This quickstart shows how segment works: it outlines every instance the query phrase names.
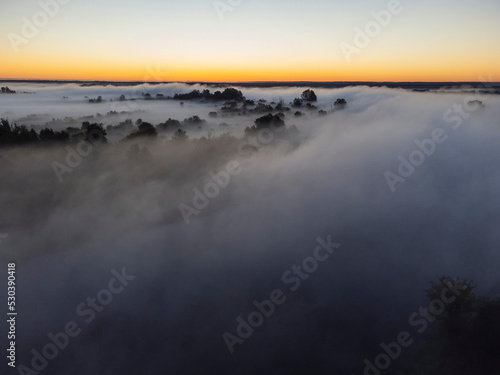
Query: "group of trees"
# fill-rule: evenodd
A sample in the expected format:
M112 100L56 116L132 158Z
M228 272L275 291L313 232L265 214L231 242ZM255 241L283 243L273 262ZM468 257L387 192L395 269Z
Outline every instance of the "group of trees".
M275 130L285 126L285 122L284 119L285 117L283 113L279 113L274 115L270 113L266 115L256 119L253 126L245 129L245 135L251 135L263 129L271 129Z
M207 121L195 115L181 121L169 118L166 122L155 125L138 119L134 127L132 120L127 120L115 126L110 125L105 130L102 123L83 121L81 128L67 126L66 130L55 131L49 127L44 128L38 133L33 129L29 129L25 126L11 125L8 120L2 119L0 125L0 145L48 144L77 142L83 139L90 141L99 139L103 142L107 142L107 132L124 131L129 133L124 139L131 139L139 137L156 137L159 131L164 131L172 129L177 129L172 139L186 139L187 135L182 126L200 126ZM285 126L283 112L291 110L280 99L278 103L267 104L266 100L261 99L256 102L252 100L246 100L241 91L234 88L227 88L223 91L217 91L213 94L208 90L194 90L186 94L175 94L174 99L185 99L226 100L225 104L220 110L227 112L243 111L244 115L248 112L252 113L267 114L256 119L254 125L245 129L245 134L251 134L264 128L279 128ZM305 101L307 109L318 109L311 103L317 101L317 97L313 90L308 89L302 93L301 98L297 98L291 103L293 107L301 107ZM335 102L334 107L343 108L346 104L345 99L339 99ZM89 103L100 103L104 100L99 96L94 99L88 99ZM295 111L294 116L299 117L305 114L300 111ZM210 117L218 117L217 112L210 112ZM1 92L13 92L6 86ZM242 109L238 108L238 102L243 102ZM326 111L319 111L319 115L325 115ZM126 100L123 94L118 100ZM110 112L109 115L119 114Z
M139 137L156 137L157 135L157 131L155 127L150 123L146 122L141 122L138 127L138 129L134 131L125 138L127 139L131 139Z
M159 125L155 126L148 122L144 122L139 119L134 126L131 120L127 120L123 122L115 127L109 125L105 130L102 124L85 121L80 128L72 127L67 127L66 130L56 131L49 128L44 128L38 133L33 129L28 129L25 125L19 126L16 124L11 125L7 119L0 119L0 146L45 145L56 145L73 144L84 140L93 143L108 143L107 139L108 131L112 131L116 129L126 129L132 132L124 139L128 140L140 137L156 137L158 134L157 128L178 127L171 138L174 140L184 140L188 138L186 131L181 129L180 126L187 123L195 124L204 121L197 116L193 116L181 123L177 120L170 119Z
M116 132L124 133L122 132L128 132L129 134L126 139L136 138L142 136L150 136L154 137L157 136L158 132L163 132L175 129L181 129L182 127L195 126L200 126L207 121L196 115L183 119L182 122L178 120L170 118L164 122L157 124L156 126L148 122L144 122L140 119L136 120L135 124L129 119L121 122L117 125L108 125L105 129L111 133Z
M37 143L41 140L35 130L31 129L27 129L27 126L10 125L9 121L5 119L0 119L0 145L21 145Z
M222 92L218 90L212 94L208 89L202 91L198 90L192 90L191 92L184 94L174 94L174 100L184 100L201 99L217 101L224 101L222 100L231 101L244 101L245 99L241 91L234 88L227 88Z
M347 101L341 97L334 102L334 107L338 109L343 109L347 105Z
M0 91L2 92L0 93L4 93L13 94L17 92L8 88L10 87L4 86L6 87L1 87Z
M102 103L103 101L103 100L102 96L98 96L98 97L94 99L92 98L88 99L88 102L91 103Z
M291 103L292 107L293 107L297 108L302 106L305 101L310 107L312 102L316 102L317 101L317 97L314 91L310 89L306 89L308 90L303 91L300 98L295 98Z
M169 119L164 122L157 125L157 128L161 130L166 130L170 128L180 128L182 124L181 123L179 120L169 118Z
M11 125L7 119L0 119L0 145L5 146L16 146L32 144L61 144L72 143L84 140L95 143L96 141L104 143L107 143L106 132L102 124L83 122L81 128L77 128L69 127L64 130L58 131L48 128L44 128L38 133L33 129L29 129L23 125L20 126L16 124Z
M449 294L455 297L453 301L445 305L443 312L436 317L437 329L427 335L424 343L417 351L413 362L404 373L409 375L418 374L464 374L487 375L498 373L500 366L500 299L481 296L474 294L475 286L470 281L442 276L426 291L429 302L441 300L446 288ZM449 291L453 288L453 293Z

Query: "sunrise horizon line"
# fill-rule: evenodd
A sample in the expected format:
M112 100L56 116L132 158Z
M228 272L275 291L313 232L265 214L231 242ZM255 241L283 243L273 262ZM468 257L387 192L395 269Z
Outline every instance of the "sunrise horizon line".
M481 83L484 81L478 80L180 80L167 80L163 81L155 80L131 80L109 79L82 79L60 78L53 79L49 78L6 78L0 77L1 82L80 82L86 82L93 83L97 82L118 83L143 83L166 84L172 83L201 84L236 84L240 83L244 84L261 83L312 83L316 84L327 83L373 83L377 84L386 83L464 83ZM500 84L500 81L493 81L489 83Z

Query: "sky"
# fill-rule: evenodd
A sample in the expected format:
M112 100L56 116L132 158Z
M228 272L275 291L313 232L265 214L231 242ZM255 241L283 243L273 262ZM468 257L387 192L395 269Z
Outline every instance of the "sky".
M496 48L500 35L500 26L497 17L500 12L500 2L493 0L461 1L364 0L352 2L332 0L326 1L202 0L178 1L166 0L122 1L72 0L1 0L0 5L0 79L73 79L96 80L182 81L477 81L482 76L498 76L500 72L500 49Z

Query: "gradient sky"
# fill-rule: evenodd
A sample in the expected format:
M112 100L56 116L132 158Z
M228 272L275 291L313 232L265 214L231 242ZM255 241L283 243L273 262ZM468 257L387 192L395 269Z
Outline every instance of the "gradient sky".
M48 17L47 25L38 28L37 35L25 39L16 52L10 40L13 34L23 37L24 18L32 20L42 9L37 0L0 0L0 78L81 79L170 81L177 80L225 81L286 80L337 81L477 81L482 76L500 77L500 21L500 2L496 0L419 0L401 0L402 12L392 16L390 23L372 38L369 45L351 56L352 61L348 62L340 48L342 42L354 46L355 28L363 29L373 18L370 12L387 9L388 1L364 0L353 2L343 1L243 0L220 18L214 7L214 0L141 0L64 0L57 14ZM49 3L57 0L40 0ZM229 0L219 1L229 5Z

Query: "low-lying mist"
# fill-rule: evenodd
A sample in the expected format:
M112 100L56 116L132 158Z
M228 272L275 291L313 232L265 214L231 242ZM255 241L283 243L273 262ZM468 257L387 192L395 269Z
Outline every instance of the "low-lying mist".
M500 96L451 93L421 93L382 88L315 89L317 110L302 109L304 116L294 117L295 108L285 114L285 127L244 136L244 131L260 114L211 118L208 114L221 108L220 102L157 100L116 101L120 95L132 96L130 87L78 87L73 85L33 87L27 85L11 88L32 93L1 96L1 116L19 124L44 126L46 119L23 122L28 115L63 119L126 111L115 119L109 116L92 121L114 126L127 118L155 123L197 115L208 121L199 129L187 130L187 140L174 140L170 134L94 145L81 155L75 146L0 148L0 233L9 234L0 244L1 259L18 264L18 363L32 368L33 348L41 353L49 334L64 331L66 323L74 320L81 330L40 373L55 374L177 373L182 374L260 373L363 374L365 357L371 360L381 351L379 343L394 341L400 331L410 331L415 341L384 373L395 373L407 363L423 340L408 323L408 317L426 303L425 288L441 274L473 280L478 285L477 294L492 295L499 282L500 204ZM269 300L277 288L286 298L253 332L230 348L224 338L225 331L237 338L238 316L248 323L248 315L257 309L254 303ZM99 293L122 267L135 278L87 323L77 306ZM314 254L320 240L341 245L292 290L283 275ZM241 89L247 100L289 103L302 94L303 88L255 89ZM168 96L204 87L169 84L132 89ZM83 98L100 96L107 102L92 105ZM339 97L348 102L342 109L332 106ZM67 167L59 179L54 162ZM121 109L132 102L138 107Z

